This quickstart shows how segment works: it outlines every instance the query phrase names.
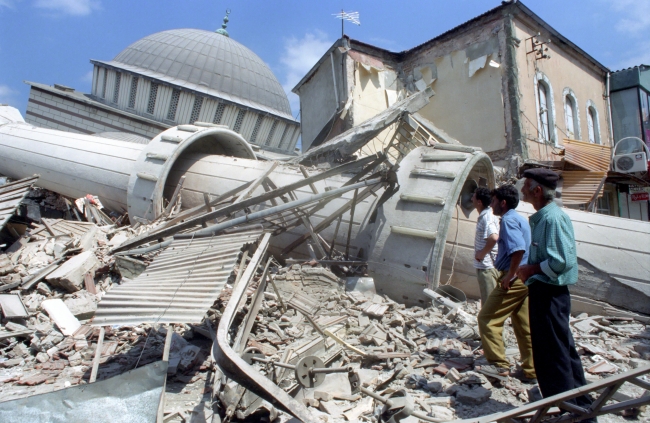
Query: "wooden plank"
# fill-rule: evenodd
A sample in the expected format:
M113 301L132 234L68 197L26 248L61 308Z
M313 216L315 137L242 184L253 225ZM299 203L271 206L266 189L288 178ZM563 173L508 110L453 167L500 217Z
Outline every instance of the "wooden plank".
M170 200L170 201L165 209L163 213L163 216L169 216L179 197L185 179L185 175L183 175L180 179Z
M96 295L97 294L96 289L96 285L95 285L93 272L87 272L84 277L85 289L90 293L94 295Z
M101 358L102 346L104 340L105 332L104 327L100 327L100 331L99 335L98 342L95 354L93 361L91 374L90 376L89 383L92 383L96 381L99 366Z

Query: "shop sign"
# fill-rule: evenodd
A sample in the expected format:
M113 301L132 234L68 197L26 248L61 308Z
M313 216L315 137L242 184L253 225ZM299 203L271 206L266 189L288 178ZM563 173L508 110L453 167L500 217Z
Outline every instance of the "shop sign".
M633 202L645 201L649 201L650 199L650 194L646 192L636 192L638 193L634 193L630 194L631 200Z

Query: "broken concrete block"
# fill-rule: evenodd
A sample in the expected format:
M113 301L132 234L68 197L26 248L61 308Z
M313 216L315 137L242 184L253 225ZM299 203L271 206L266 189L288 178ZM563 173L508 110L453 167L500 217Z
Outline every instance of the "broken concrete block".
M36 355L36 360L41 363L47 362L50 358L50 357L47 353L41 352Z
M73 315L79 319L84 320L93 317L97 309L98 297L85 290L84 291L80 291L68 296L64 301L65 304Z
M450 368L445 377L449 380L454 383L458 382L462 378L458 370L452 367L453 368Z
M337 418L341 416L342 415L342 411L340 407L336 404L333 402L324 401L320 401L319 405L319 409L324 412L328 414L333 418Z
M87 251L71 258L65 262L56 270L46 277L46 280L53 285L65 289L70 292L75 292L85 288L84 277L87 272L93 272L101 265L92 251Z
M373 409L373 399L369 397L365 397L361 399L355 407L343 413L343 414L349 422L353 422L357 421L360 416L364 414L371 413Z
M14 358L16 359L11 359L0 362L0 367L6 368L10 368L21 364L23 361L23 359L21 358Z
M73 335L74 333L81 325L77 318L69 310L62 300L58 299L50 299L42 302L41 306L48 314L64 335Z
M27 327L20 324L9 321L5 324L5 329L6 329L13 332L24 331L29 329Z
M31 355L31 348L20 342L11 350L14 355L14 357L25 357L29 355Z
M39 282L36 288L37 292L43 295L48 296L52 294L52 290L50 288L47 284L43 282Z
M330 401L334 398L332 393L327 392L318 390L314 392L314 399L324 401Z
M477 388L471 389L464 387L460 387L456 392L456 400L461 403L473 405L479 405L489 400L492 394L490 390L486 389L479 385Z
M144 262L124 256L116 256L115 265L118 271L122 277L130 279L134 279L138 277L146 268L146 264Z

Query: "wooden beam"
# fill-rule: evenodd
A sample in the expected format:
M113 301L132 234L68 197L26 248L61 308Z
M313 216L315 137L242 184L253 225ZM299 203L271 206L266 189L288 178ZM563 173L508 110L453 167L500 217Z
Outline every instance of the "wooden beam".
M104 337L105 335L105 331L104 327L100 327L100 331L97 345L95 355L93 360L92 369L89 381L89 383L95 382L97 377L98 369L100 363Z
M180 179L170 200L167 206L162 214L163 217L169 216L179 197L185 179L185 175L183 175Z

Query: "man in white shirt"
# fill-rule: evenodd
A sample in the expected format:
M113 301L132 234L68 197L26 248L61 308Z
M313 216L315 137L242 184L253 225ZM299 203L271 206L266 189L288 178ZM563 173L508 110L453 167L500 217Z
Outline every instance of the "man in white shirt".
M482 305L484 305L489 295L497 285L499 277L499 272L495 269L494 264L497 254L497 245L499 230L499 223L498 219L492 212L490 205L491 199L490 190L484 187L480 187L475 190L471 200L473 204L479 213L476 230L474 246L475 257L474 266L476 269L480 292Z

